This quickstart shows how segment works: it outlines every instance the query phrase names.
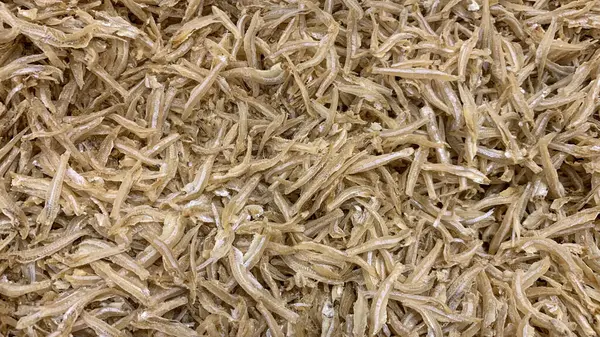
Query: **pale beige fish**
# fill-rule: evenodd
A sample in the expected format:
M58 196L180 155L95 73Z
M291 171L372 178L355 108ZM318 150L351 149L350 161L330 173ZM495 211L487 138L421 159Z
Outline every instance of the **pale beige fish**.
M536 233L538 237L547 237L566 229L570 227L576 226L580 224L588 222L592 222L597 219L600 212L600 208L596 207L583 210L572 215L561 219L552 224Z
M281 63L277 63L267 70L258 70L254 68L250 67L240 67L225 71L221 75L225 78L241 78L250 81L265 85L275 85L279 84L283 82L286 76L285 71L281 68Z
M543 137L539 142L539 152L541 159L544 175L547 183L553 196L557 198L563 197L565 195L565 191L564 187L558 178L558 173L552 162L548 148L548 143L553 139L555 135L554 133L550 133Z
M443 245L443 241L438 240L435 245L421 261L415 267L414 271L407 277L406 282L420 282L424 277L428 275L438 256L442 250Z
M266 321L269 328L269 332L271 336L276 337L283 337L284 335L282 330L278 323L269 310L262 302L258 302L257 306L257 310L262 314Z
M391 236L375 238L354 247L348 249L344 252L350 256L356 255L375 250L380 249L386 249L399 246L397 245L404 240L410 235L410 231L407 230L396 236Z
M346 201L353 198L360 197L367 197L373 195L374 191L370 187L366 186L353 186L343 191L336 196L334 200L327 204L326 208L328 212L330 212L337 208L341 205Z
M146 138L156 133L156 130L142 127L135 122L128 119L118 114L112 114L107 117L113 120L124 128L132 132L137 136L141 138Z
M541 312L533 306L525 294L525 293L522 287L523 270L517 270L513 279L512 288L515 293L516 304L519 310L525 314L529 314L533 317L535 317L540 327L553 330L566 336L575 336L563 321L557 320L546 314Z
M99 335L113 337L118 337L125 336L119 330L106 322L92 315L85 311L83 311L81 316L82 316L83 321Z
M235 39L240 39L243 37L242 36L239 30L236 25L232 22L228 14L223 11L217 7L212 5L211 9L217 20L221 21L224 27L232 33Z
M404 270L404 266L401 264L397 264L386 278L380 285L375 295L372 300L371 308L369 312L370 327L369 334L370 336L376 335L387 321L388 300L394 284Z
M188 100L185 104L183 113L181 118L184 120L188 119L191 115L193 109L197 107L198 104L212 86L217 79L220 72L225 68L228 63L226 56L218 56L216 63L212 68L209 74L205 77L203 81L196 86L190 93L190 96Z
M365 297L363 292L359 289L357 293L357 299L353 307L353 331L354 336L360 337L365 336L366 329L368 324L369 310L368 303Z
M287 308L284 303L274 298L263 288L257 286L258 284L245 267L243 263L243 254L236 248L234 247L229 253L229 263L234 278L242 289L256 301L260 301L271 311L276 313L280 316L292 322L296 322L299 318L298 314Z
M174 247L181 239L184 236L186 223L182 215L178 215L173 213L169 213L163 218L164 224L159 239L163 241L168 247ZM140 253L137 255L135 260L140 264L146 268L150 266L160 258L161 254L154 247L150 245Z
M69 245L74 241L81 237L90 234L85 230L82 230L62 236L61 236L52 242L48 244L38 247L26 250L8 252L2 255L4 257L15 256L17 260L22 263L32 262L36 261L53 254Z
M0 185L0 211L7 216L14 219L18 226L28 228L29 226L29 221L24 211L18 205L15 201L13 196L8 193L3 185Z
M430 80L451 81L456 81L459 79L458 76L452 75L442 71L432 69L424 68L375 68L375 66L372 70L373 74L378 74L385 75L394 76L407 79Z
M206 16L201 16L187 22L175 33L171 39L171 43L176 47L187 40L194 32L210 25L218 22L218 19L216 15L208 15Z
M49 45L60 48L83 48L87 46L92 38L95 30L97 30L97 25L95 24L88 25L74 33L67 34L55 28L35 24L18 18L9 11L5 4L0 4L0 17L4 22L17 29L22 34L33 40L42 42Z
M399 159L404 158L411 156L414 152L414 148L407 148L405 149L391 153L377 156L373 156L369 158L366 158L357 162L350 167L347 172L349 174L354 174L369 171Z
M77 290L75 291L44 306L38 306L19 319L16 325L15 329L24 329L33 325L40 320L49 317L62 315L70 308L86 304L98 297L104 295L114 292L114 290L105 287L105 285Z
M147 316L138 315L136 319L132 320L130 324L138 329L151 330L157 331L169 336L190 337L199 337L200 335L195 330L188 327L184 324L178 321L168 319L161 317L147 315Z
M108 259L112 262L121 267L132 272L138 276L142 280L146 280L151 275L148 271L134 259L128 255L124 253L118 254L109 256ZM106 251L114 251L119 248L105 241L93 239L89 239L85 241L86 245L92 246L92 247Z
M9 282L4 281L0 282L0 294L1 294L10 298L21 297L25 295L30 293L43 291L49 289L52 285L52 280L43 280L45 281L36 282L29 284L17 284Z
M477 170L473 168L449 164L441 164L427 163L423 163L421 167L422 170L433 172L441 172L453 174L461 177L465 177L479 184L489 184L490 180L484 174Z
M153 306L155 302L154 298L151 297L149 289L143 284L134 281L128 277L120 274L113 269L108 263L101 261L97 261L92 263L91 262L91 267L101 276L107 280L111 281L116 286L128 293L145 306Z
M116 246L101 250L92 249L85 243L81 243L77 252L66 257L65 262L72 268L82 266L98 260L110 257L121 254L126 250L124 247L120 247Z
M141 232L139 235L141 236L161 255L164 268L167 272L178 276L182 279L185 279L185 276L171 248L162 240L155 234L149 232Z

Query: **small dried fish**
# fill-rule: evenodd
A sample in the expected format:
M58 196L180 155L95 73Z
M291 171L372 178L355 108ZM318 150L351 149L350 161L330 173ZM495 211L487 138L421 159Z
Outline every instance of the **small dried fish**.
M387 320L387 303L394 284L404 270L404 265L399 264L394 267L392 271L382 283L374 296L369 314L369 318L371 323L369 333L371 336L375 335L380 331Z
M7 282L0 282L0 294L1 294L10 298L21 297L29 293L37 292L49 289L52 284L52 280L44 280L46 281L37 282L23 285L19 284L15 284Z
M85 311L83 311L82 316L83 321L90 327L99 335L104 335L114 337L124 336L119 330L111 325L100 319L96 317L91 315Z
M265 290L261 287L257 287L257 283L244 267L242 254L238 249L234 247L229 254L229 263L231 267L233 276L241 287L255 300L263 303L267 309L274 312L293 323L297 321L299 317L296 313L286 308L284 304L274 298Z
M347 336L594 336L600 333L600 277L598 219L600 215L599 67L600 7L596 1L519 1L461 0L410 2L369 0L281 1L129 0L109 1L7 0L0 3L0 298L0 335L65 337L92 334L107 336Z
M36 220L40 225L38 236L35 241L39 242L45 240L48 236L52 225L60 210L60 206L58 204L65 175L66 168L70 157L70 152L66 151L60 158L59 164L54 174L52 182L46 195L46 202L44 208Z
M349 174L354 174L369 171L381 166L385 165L389 163L398 159L407 157L411 156L415 151L411 148L408 148L392 153L369 158L361 160L350 166L347 172Z
M69 245L74 241L88 234L85 230L81 230L76 232L64 235L55 240L51 243L39 247L26 250L8 252L2 255L5 257L15 256L17 260L23 263L33 262L44 258L53 254Z
M144 305L148 306L152 306L155 304L155 300L150 296L150 292L145 286L136 284L129 278L120 274L112 269L110 265L102 261L97 261L92 263L91 262L91 267L98 273L106 279L122 289L131 295Z
M442 71L432 69L422 68L373 68L372 70L373 74L377 74L394 76L406 79L430 80L451 81L455 81L460 78L457 76L451 75Z
M490 181L484 174L477 170L469 167L457 166L458 165L443 164L423 163L421 167L422 170L435 172L435 171L448 173L467 178L479 184L489 184Z

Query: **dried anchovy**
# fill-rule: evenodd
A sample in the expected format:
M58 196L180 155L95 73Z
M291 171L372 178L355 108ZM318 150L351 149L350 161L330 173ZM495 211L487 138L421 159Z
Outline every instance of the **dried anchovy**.
M594 1L387 1L371 0L277 1L129 0L109 1L7 0L0 5L0 335L213 336L505 336L595 336L599 334L600 278L598 219L600 215L600 148L597 98L600 93L598 35L600 6Z

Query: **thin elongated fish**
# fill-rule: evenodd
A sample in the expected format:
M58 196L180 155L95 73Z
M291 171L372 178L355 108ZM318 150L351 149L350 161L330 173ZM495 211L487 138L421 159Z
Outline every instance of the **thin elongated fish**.
M595 0L547 1L464 0L426 1L355 0L291 1L123 0L107 1L5 0L0 1L0 329L3 335L64 337L94 334L100 336L362 337L593 336L600 334L600 100L600 4Z

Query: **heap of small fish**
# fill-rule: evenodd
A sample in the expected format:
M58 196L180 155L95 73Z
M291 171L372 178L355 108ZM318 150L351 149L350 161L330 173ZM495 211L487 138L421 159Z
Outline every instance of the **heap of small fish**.
M600 160L600 47L600 2L593 0L428 0L424 1L346 0L230 1L218 0L8 0L0 4L0 336L297 336L467 336L600 336Z

